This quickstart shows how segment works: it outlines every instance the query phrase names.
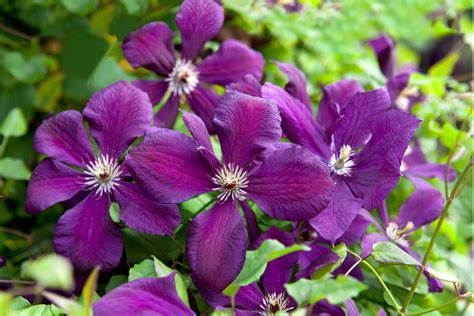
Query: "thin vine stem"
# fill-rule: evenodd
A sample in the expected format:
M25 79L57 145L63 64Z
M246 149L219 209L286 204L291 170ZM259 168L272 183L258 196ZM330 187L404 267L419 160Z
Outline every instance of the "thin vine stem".
M410 313L404 314L408 316L423 315L432 312L436 311L445 307L453 303L465 298L466 296L472 294L470 293L466 293L466 294L462 296L458 296L441 305L438 306L424 311L412 313Z

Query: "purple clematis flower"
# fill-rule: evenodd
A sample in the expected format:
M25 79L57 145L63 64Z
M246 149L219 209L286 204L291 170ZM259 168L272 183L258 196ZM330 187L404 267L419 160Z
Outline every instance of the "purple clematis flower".
M213 125L212 120L219 97L213 89L205 86L214 84L227 85L242 78L248 73L261 80L264 61L262 55L236 40L228 40L222 43L218 51L198 63L198 55L207 41L213 38L220 32L224 18L224 12L222 7L213 0L185 0L181 6L176 17L176 23L181 34L182 44L181 55L176 54L173 45L174 34L164 22L153 22L130 34L123 40L123 54L133 67L143 67L164 77L162 80L136 81L133 84L148 93L152 104L158 104L169 90L172 94L155 116L155 125L159 127L166 127L170 128L174 125L182 98L186 97L190 106L196 114L202 118L209 130L213 133Z
M288 76L290 81L285 90L268 82L262 89L262 96L278 106L282 117L282 129L286 136L293 142L309 149L316 155L320 156L331 168L332 177L336 184L329 205L309 222L323 238L333 243L344 234L362 208L372 210L383 201L398 181L400 176L400 166L403 155L420 121L412 115L390 108L390 98L385 88L361 93L361 87L354 81L344 80L324 88L324 93L316 119L312 115L306 96L306 81L303 74L294 66L280 63L279 65L283 72L293 74ZM290 87L299 87L292 90L300 93L291 92Z
M77 268L87 270L99 264L104 270L118 265L122 252L122 241L120 229L109 217L109 207L114 200L120 207L120 219L130 227L146 233L171 235L180 222L180 215L176 205L162 204L142 193L125 167L120 162L121 157L135 140L144 134L152 119L152 107L145 93L126 82L118 82L94 94L89 101L82 114L73 110L64 111L44 121L35 133L34 146L36 151L48 157L41 161L33 173L27 189L25 210L32 215L60 202L68 201L73 207L62 215L57 224L54 240L54 247L57 252L70 258ZM89 130L99 150L95 153L83 124L84 116L89 126Z
M253 200L265 213L274 218L284 220L304 220L312 218L326 205L333 183L329 175L329 169L320 159L304 148L293 144L278 143L281 136L280 119L277 107L262 99L237 92L229 92L221 100L216 110L214 122L222 151L223 163L215 156L208 133L202 120L194 114L184 112L184 121L192 137L168 129L160 129L146 136L143 142L131 151L127 159L132 173L143 188L170 203L180 203L202 193L216 192L217 203L209 210L200 214L193 219L189 230L187 252L193 278L198 285L219 293L238 275L244 263L247 246L247 234L244 221L238 210L238 204L252 212L245 199Z
M191 316L196 315L191 309L184 304L177 294L175 284L175 272L163 278L146 278L138 279L122 285L112 290L93 304L93 311L94 315L98 316L121 315L125 316L146 315L176 315Z

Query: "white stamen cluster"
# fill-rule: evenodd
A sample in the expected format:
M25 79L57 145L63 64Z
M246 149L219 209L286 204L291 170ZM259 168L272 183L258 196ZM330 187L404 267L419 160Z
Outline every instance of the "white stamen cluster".
M241 167L233 164L229 164L222 167L215 176L211 178L212 182L219 186L213 189L213 191L219 191L217 198L222 202L226 201L228 198L232 198L233 201L237 199L241 201L245 200L247 192L246 193L244 189L248 187L248 180L247 176L248 172L243 170Z
M277 312L286 312L291 310L294 308L289 306L290 302L288 298L285 293L275 294L277 293L269 293L264 296L263 303L259 307L263 310L258 313L262 316L272 316L277 314Z
M173 94L182 95L191 93L197 86L199 82L199 74L195 66L191 61L187 61L183 59L178 59L172 71L169 75L165 80L169 83L169 88Z
M354 153L351 146L347 145L343 145L340 149L338 158L334 153L331 157L330 164L333 173L340 175L347 176L351 176L351 169L355 164L351 157Z
M118 164L117 159L109 158L107 154L106 156L100 155L94 162L90 162L87 166L84 172L87 175L85 179L86 180L85 184L89 190L95 190L100 197L104 193L110 194L114 187L118 185L118 180L120 180L121 171Z
M394 242L400 245L400 246L409 247L409 242L407 238L406 237L407 232L409 232L412 228L413 230L413 224L412 222L408 222L406 226L402 229L401 230L397 223L391 222L390 222L387 227L386 229L386 233L389 239Z

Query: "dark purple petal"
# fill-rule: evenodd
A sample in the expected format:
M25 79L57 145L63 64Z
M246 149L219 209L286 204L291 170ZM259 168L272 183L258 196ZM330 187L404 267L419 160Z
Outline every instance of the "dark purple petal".
M376 38L370 40L369 43L374 51L376 55L380 68L382 72L386 78L391 78L394 73L394 69L396 58L396 54L395 50L396 46L395 42L387 35L384 34Z
M412 73L405 72L403 73L398 74L395 76L387 81L386 86L391 99L394 106L396 106L397 100L400 94L408 85L411 74ZM409 109L400 109L406 111Z
M370 223L367 219L360 215L357 215L349 227L346 231L336 242L337 243L335 244L343 242L347 245L351 245L359 241L364 236L368 226Z
M262 89L262 94L265 99L277 105L282 118L282 128L285 136L293 142L307 148L324 159L329 160L330 152L328 144L324 140L311 113L305 105L298 100L292 97L285 91L279 87L270 83L266 83Z
M142 91L130 84L124 81L120 81L94 94L90 99L83 112L89 124L90 131L97 143L103 155L107 155L116 159L131 145L136 138L144 135L147 128L151 124L152 114L152 106L147 95Z
M298 253L291 253L275 260L269 262L261 279L266 293L285 293L284 284L288 283L292 275L293 269L298 259ZM257 249L263 241L269 239L277 240L286 246L291 246L296 242L290 233L283 231L276 227L272 226L260 236L255 245Z
M260 232L255 214L249 205L244 201L240 201L239 203L244 214L247 224L247 229L249 233L250 239L250 243L252 246L252 248L256 248L255 244L257 241L260 234Z
M432 222L440 216L443 208L444 201L441 192L425 181L416 177L409 177L410 181L412 181L415 186L415 191L412 193L401 207L397 217L397 222L401 227L405 227L409 222L413 223L415 229Z
M350 226L361 209L362 200L354 196L351 191L342 179L338 179L335 186L329 203L326 208L313 218L310 221L310 223L322 237L334 244L335 241L345 233Z
M252 200L265 212L272 217L283 220L289 220L294 221L307 220L313 217L326 206L334 184L329 174L329 168L320 159L305 148L292 144L286 144L286 146L277 146L262 153L260 163L248 176L249 184L247 189L248 197Z
M65 163L77 166L85 167L89 162L94 160L93 150L87 134L83 125L83 116L78 111L72 110L66 110L44 121L37 129L34 138L34 149L38 152Z
M453 181L456 177L456 172L453 168L449 168L448 174L446 169L448 165L442 164L437 164L428 162L423 154L421 146L418 141L415 140L414 145L409 148L409 153L403 157L403 162L402 166L404 167L403 174L406 175L422 177L427 178L435 178L445 181L447 175L449 181Z
M65 212L59 219L57 224L53 242L54 246L56 252L71 259L75 267L81 270L89 270L98 265L104 270L117 266L120 260L123 246L120 229L111 219L109 215L110 197L106 194L99 196L94 193L90 193L84 200L71 209Z
M125 316L142 315L146 316L157 315L195 315L195 313L183 303L176 292L175 277L175 272L163 278L141 278L122 285L114 289L105 295L93 304L93 309L94 315L99 316L120 315Z
M372 253L373 245L380 242L388 242L391 240L385 235L384 235L377 233L373 233L363 237L361 244L361 256L362 258L366 258L368 256Z
M200 146L202 146L212 152L213 150L211 141L210 136L205 124L197 115L184 111L182 111L183 116L183 120L188 130L194 139L198 142Z
M290 95L297 99L305 105L311 113L312 109L310 99L307 93L307 83L305 75L300 69L295 66L291 64L280 62L276 62L279 69L284 73L285 73L288 79L288 83L286 84L285 89Z
M174 204L162 204L149 197L134 184L121 181L114 191L114 195L120 207L120 219L129 227L141 232L149 234L172 235L175 228L180 224L181 220L178 207Z
M225 289L237 276L242 268L245 261L247 245L247 235L244 221L235 204L230 202L215 204L211 209L200 214L193 219L191 223L188 235L187 253L189 260L189 264L192 271L193 278L205 287L214 291L219 292Z
M338 255L327 248L317 244L311 244L311 250L307 252L299 252L299 259L298 263L300 267L300 271L296 273L295 278L297 279L302 278L306 278L311 279L313 273L322 268L330 264L336 263L339 259Z
M131 33L124 39L122 47L123 53L125 57L134 68L143 67L149 70L164 76L168 75L172 70L176 61L173 43L174 34L166 24L162 22L152 22L147 24L140 29Z
M235 304L237 308L248 311L253 312L257 312L263 309L259 306L263 303L263 295L257 283L252 283L246 286L240 287L235 297ZM255 315L260 315L259 313Z
M385 88L381 88L366 92L357 92L348 102L348 103L341 113L342 117L338 122L335 128L334 135L335 146L337 151L342 145L350 145L353 149L357 149L367 141L370 135L370 125L374 120L375 116L385 110L389 109L391 104L389 96Z
M168 83L164 80L136 80L132 82L133 87L134 86L145 92L148 96L152 105L158 104L162 99L166 93L168 89Z
M256 97L262 97L261 94L261 86L259 82L254 76L250 75L245 75L243 79L237 82L231 84L226 87L226 91L229 92L239 92L250 95Z
M332 272L333 276L344 275L351 269L351 270L348 275L352 276L353 277L362 282L364 280L364 276L361 268L360 267L360 262L356 261L357 260L350 256L346 256L342 263L341 264L337 269ZM356 265L355 267L353 266Z
M231 39L222 43L218 51L204 59L198 66L199 76L199 80L208 83L223 85L224 86L243 79L245 75L251 75L259 81L262 79L264 60L261 53L253 50L246 45L238 41Z
M208 41L214 37L220 32L224 19L224 12L223 8L212 0L185 0L181 6L176 17L176 23L181 33L182 45L182 55L185 60L193 60L199 53L207 41Z
M260 98L255 97L237 92L229 92L220 101L215 114L214 122L221 146L224 160L227 163L233 163L245 168L252 159L256 155L279 140L281 136L280 119L277 108Z
M173 128L179 111L180 101L180 96L177 94L171 94L168 100L163 105L159 110L154 117L154 125L157 127L169 128Z
M314 306L311 315L316 316L343 316L346 314L345 313L342 308L337 305L333 305L329 303L326 299L320 301L315 305Z
M364 90L356 80L342 80L333 84L325 86L323 89L323 96L319 106L316 120L319 125L326 133L329 141L337 122L340 118L340 114L352 96L357 92L361 92Z
M144 190L162 202L167 203L179 203L187 200L194 196L210 191L215 185L210 180L212 173L208 164L197 149L199 145L194 139L180 132L166 129L159 129L153 133L148 134L140 145L131 150L126 159L129 168L139 186Z
M81 173L67 166L60 162L47 158L40 162L33 172L28 185L26 194L25 209L29 214L33 214L42 211L59 202L65 201L71 198L79 192L84 185L84 180L81 176Z
M430 293L438 293L443 291L444 287L444 286L443 282L431 276L431 275L426 268L423 273L426 278L428 282L429 287L428 289Z
M215 110L220 98L212 88L205 88L202 86L197 86L188 97L189 104L193 111L203 120L207 127L210 133L214 133L215 128L214 127L213 119L215 114Z

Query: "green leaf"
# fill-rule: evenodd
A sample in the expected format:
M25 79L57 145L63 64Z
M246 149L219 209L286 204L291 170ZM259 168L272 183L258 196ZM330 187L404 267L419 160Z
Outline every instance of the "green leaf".
M61 2L66 8L66 9L72 13L80 15L85 15L93 11L97 8L98 2L97 0L61 0Z
M25 163L25 162L19 159L9 158L0 159L0 176L6 179L23 180L27 180L31 177L31 173Z
M258 280L265 270L268 262L293 252L300 251L308 251L311 249L304 245L300 245L296 244L289 247L286 247L276 240L265 240L258 249L251 251L247 251L246 260L241 272L233 282L224 290L224 295L233 296L241 286L247 285Z
M129 271L129 275L128 280L131 281L141 278L150 277L156 277L157 275L155 268L155 263L150 259L146 259L141 262L137 264L134 265Z
M21 82L31 84L35 83L39 81L45 76L47 71L46 62L46 57L43 55L36 55L27 60L18 52L11 52L4 55L4 65L10 74L17 80Z
M128 277L124 275L115 275L111 277L105 289L106 294L115 288L125 283L127 283L128 279Z
M81 294L83 299L84 305L83 309L82 316L87 316L92 315L92 306L93 298L97 285L98 278L99 274L99 267L96 267L91 273L87 279Z
M110 205L109 210L109 215L113 222L118 223L120 222L120 209L119 205L115 202L114 202Z
M176 271L173 270L156 258L154 256L154 260L155 270L158 277L163 277L167 276L171 273L176 272L175 276L175 280L176 290L178 294L178 295L184 303L188 306L189 306L189 300L188 298L186 286L184 281L180 274Z
M428 70L428 74L431 76L449 76L452 72L456 64L460 57L460 55L457 51L453 53L448 55L441 60L439 61L435 64Z
M60 314L60 311L59 311L51 305L39 304L41 305L34 305L22 310L18 311L17 316L55 316Z
M402 265L419 266L420 264L418 261L401 249L396 245L390 242L381 242L375 244L371 255L375 260L381 263L387 264L398 265Z
M22 276L33 279L41 285L45 287L49 287L67 290L72 289L74 284L72 264L64 257L54 254L48 254L32 261L26 261L22 266Z
M84 308L81 304L70 298L67 298L52 292L45 291L41 294L49 300L58 307L64 312L68 315L73 316L82 316Z
M120 0L120 1L124 6L128 13L128 14L133 15L137 15L144 14L148 8L148 0Z
M32 305L31 304L28 300L21 296L17 296L11 300L11 304L10 308L13 310L19 310L27 308Z
M7 115L4 120L1 127L0 133L6 137L17 137L22 136L26 134L28 128L27 123L22 111L18 108L13 108Z
M289 295L295 299L299 306L303 306L309 304L314 304L323 299L327 299L332 304L339 304L350 298L358 296L359 293L367 289L365 285L352 277L339 275L336 279L332 279L328 278L323 280L315 280L301 279L294 283L286 284L285 287Z
M38 87L37 91L35 95L35 100L34 104L35 108L41 111L46 112L52 111L55 108L62 93L62 88L63 74L59 73L52 76L41 82Z
M318 269L313 273L312 278L313 279L319 279L337 269L342 263L345 259L347 255L347 248L346 244L342 243L336 246L331 250L339 256L339 259L334 263L330 263Z

